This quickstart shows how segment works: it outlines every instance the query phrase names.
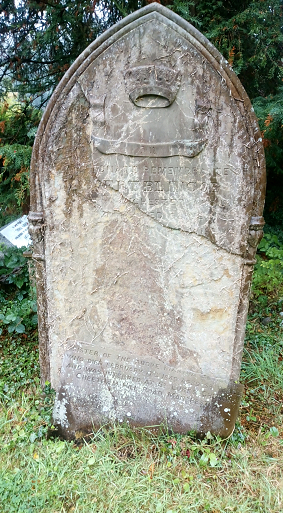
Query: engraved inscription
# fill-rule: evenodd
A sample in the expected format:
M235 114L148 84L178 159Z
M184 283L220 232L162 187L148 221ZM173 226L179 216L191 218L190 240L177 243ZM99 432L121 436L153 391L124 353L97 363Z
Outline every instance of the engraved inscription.
M180 228L186 231L194 231L194 227L198 225L200 234L206 235L206 228L209 224L209 217L211 201L215 206L215 220L219 215L219 221L223 220L223 214L229 210L229 223L236 219L238 206L237 197L231 197L231 180L235 180L240 171L235 172L234 167L215 168L209 169L197 162L192 163L187 159L182 161L171 159L166 166L162 159L144 159L137 165L119 165L112 163L110 159L102 165L96 165L94 170L95 176L105 186L115 190L142 210L162 224L174 228Z
M66 353L64 363L65 384L70 383L75 384L74 395L80 394L80 383L91 383L94 388L100 390L101 386L111 387L113 395L120 394L127 395L134 391L139 394L149 393L164 400L176 400L183 404L190 402L192 397L192 390L200 400L202 396L210 395L217 391L222 383L216 379L213 383L206 384L207 377L195 374L187 370L175 370L163 362L147 357L139 358L125 351L121 354L115 350L110 352L103 351L103 346L97 350L86 344L76 343L75 347ZM83 388L81 393L85 393Z

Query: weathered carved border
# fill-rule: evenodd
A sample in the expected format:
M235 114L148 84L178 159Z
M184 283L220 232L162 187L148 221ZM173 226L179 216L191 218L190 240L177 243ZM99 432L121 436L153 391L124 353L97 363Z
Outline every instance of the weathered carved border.
M44 387L45 382L50 379L50 367L49 344L48 336L47 313L47 302L45 284L45 268L44 245L44 222L43 213L30 211L28 218L29 220L29 232L33 242L33 249L32 258L35 264L35 272L37 288L37 296L38 318L40 338L39 351L39 357L41 373L41 385Z

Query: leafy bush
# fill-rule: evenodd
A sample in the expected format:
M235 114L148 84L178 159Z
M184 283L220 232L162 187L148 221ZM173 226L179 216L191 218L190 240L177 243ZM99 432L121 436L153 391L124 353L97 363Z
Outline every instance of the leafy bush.
M283 162L283 87L281 87L276 95L270 95L266 97L258 97L253 100L253 106L257 115L262 133L267 165L268 169L272 169L275 173L283 174L282 166Z
M20 213L22 212L22 208L27 202L29 194L29 167L31 158L32 148L29 146L25 146L18 144L0 146L0 157L2 161L2 166L0 174L0 201L4 208L3 211L4 214L12 211ZM4 215L2 220L6 222Z
M42 113L33 107L28 99L20 101L12 97L9 102L5 100L0 106L0 203L1 207L0 212L0 226L12 220L18 215L28 212L29 206L29 168L31 157L32 147L38 124Z
M267 222L271 224L278 223L282 224L283 220L283 197L281 192L283 187L283 87L281 87L276 95L270 95L266 97L258 97L253 100L253 106L258 119L262 134L267 166L267 191L265 211L264 215Z
M283 243L278 236L273 233L265 233L263 238L259 244L258 249L259 255L257 255L257 263L255 267L252 289L253 296L257 298L262 294L271 294L279 296L283 291Z
M18 393L33 386L37 387L39 383L39 372L38 349L37 332L28 335L12 334L2 335L0 338L0 348L1 352L0 363L1 367L0 388L0 399L8 402L14 399Z
M36 312L37 310L36 303L33 299L27 298L20 298L16 301L12 301L5 305L4 306L0 315L0 322L7 327L9 333L23 333L29 328L34 328L37 324L37 316ZM0 334L2 333L2 329L0 327Z
M5 327L9 333L25 333L27 330L36 328L37 323L35 290L30 284L27 260L23 255L23 248L8 248L2 247L0 254L0 282L2 286L0 293L0 335Z

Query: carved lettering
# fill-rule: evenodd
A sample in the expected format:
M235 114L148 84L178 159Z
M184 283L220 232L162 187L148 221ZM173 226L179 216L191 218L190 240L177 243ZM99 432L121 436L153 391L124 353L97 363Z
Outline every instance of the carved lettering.
M144 181L143 184L143 189L145 192L149 192L153 191L153 182L149 181Z
M133 392L134 391L143 390L157 397L161 397L166 396L173 400L185 400L184 396L187 392L187 383L178 384L179 377L172 372L164 373L162 365L153 361L135 358L121 354L115 356L107 352L101 352L101 358L95 360L87 357L89 352L99 356L99 352L86 348L82 351L80 347L78 350L86 356L82 356L79 354L74 353L74 349L70 355L71 361L68 362L67 367L68 371L73 371L77 379L81 381L89 382L98 386L108 383L109 387L113 381L121 386L125 387L125 390ZM164 365L164 370L167 369ZM141 389L136 387L142 387Z

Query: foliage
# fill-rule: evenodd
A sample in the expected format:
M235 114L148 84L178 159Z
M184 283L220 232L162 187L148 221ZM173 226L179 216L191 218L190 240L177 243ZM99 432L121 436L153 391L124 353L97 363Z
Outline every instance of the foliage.
M259 249L254 273L248 320L246 327L246 337L242 367L242 378L247 386L243 403L242 410L246 415L244 422L242 416L242 425L249 425L265 434L266 441L271 435L275 437L277 426L270 426L270 415L272 411L275 419L281 410L283 398L283 284L282 276L283 272L283 231L276 229L267 226L265 235L259 245Z
M282 149L283 141L283 87L278 88L278 94L274 95L269 95L266 97L259 97L254 99L253 103L259 122L263 137L264 142L267 166L269 169L273 169L277 173L283 173L283 147Z
M283 240L273 233L265 233L263 238L258 246L257 262L255 267L252 290L253 296L258 299L263 303L265 297L267 300L267 293L276 294L278 298L283 292Z
M259 97L254 99L253 104L259 123L262 133L266 159L267 169L267 192L265 214L266 221L273 224L278 224L283 222L283 196L282 192L283 188L283 87L279 87L276 95L269 95L266 97Z
M15 300L8 303L6 302L1 309L0 318L0 325L2 324L3 327L7 327L9 333L23 333L30 328L33 328L37 326L37 316L36 312L37 310L36 303L34 299L26 298Z
M194 24L219 50L226 58L233 69L239 77L251 98L276 93L283 77L283 68L281 59L283 46L283 36L281 29L283 22L281 4L280 0L235 0L211 2L207 0L189 1L175 0L172 5L173 9L186 19Z
M283 364L275 366L274 363L282 355L283 347L282 342L273 340L271 344L266 336L264 340L264 345L253 348L253 351L247 351L245 355L245 360L243 366L243 375L245 379L249 381L249 383L253 383L255 388L257 387L261 393L265 392L268 386L270 392L277 390L283 391ZM251 420L257 420L256 418L254 419L251 416Z
M8 95L3 101L0 106L0 146L18 144L24 146L33 146L34 137L41 117L41 111L33 106L30 98L21 98L17 95Z
M27 212L29 197L29 166L31 157L32 149L30 146L24 146L17 144L1 146L0 149L0 155L2 163L2 167L0 169L0 202L1 206L0 221L0 225L6 224L8 222L17 215L20 215Z
M29 168L34 138L41 115L40 111L32 106L29 99L20 101L16 98L10 97L8 101L4 101L0 106L0 203L1 207L0 212L0 226L10 221L17 215L28 212L29 196Z
M16 3L12 0L2 0L2 13L0 17L0 31L2 35L0 41L0 66L3 89L9 86L11 79L17 91L23 93L28 93L41 99L43 104L49 96L52 91L76 57L106 28L107 24L103 17L96 12L96 1L90 0L83 0L77 3L70 0L40 0L20 0Z
M195 433L193 432L187 437L177 434L171 436L167 435L164 439L160 438L160 449L161 453L165 454L169 462L172 463L176 457L182 456L189 459L188 460L192 463L196 464L202 467L221 467L221 454L223 451L222 439L213 436L209 431L201 441L195 439ZM176 481L180 483L180 480Z
M23 336L16 333L12 334L3 334L0 338L1 369L0 388L0 396L1 400L7 402L12 401L25 390L30 389L34 387L38 387L39 381L38 343L37 342L37 332L35 331Z
M4 329L8 329L8 333L24 333L35 328L37 324L36 303L35 292L30 284L27 260L23 255L24 248L10 248L2 247L0 254L0 281L1 285L0 296L0 335Z
M75 3L70 0L39 1L35 0L21 0L16 4L11 0L3 0L0 21L0 31L3 35L0 45L2 56L0 63L2 78L12 79L17 90L34 95L44 96L44 102L76 57L102 32L125 16L150 2L143 0L120 1L102 0L96 2L92 0L85 0ZM263 96L276 92L283 75L281 57L282 53L283 37L280 30L282 25L282 13L280 0L235 0L211 2L207 0L172 0L165 0L160 2L170 7L201 30L225 56L234 69L239 75L251 97ZM4 88L6 80L2 80Z
M110 511L114 513L129 513L135 511L147 513L219 512L230 511L237 513L278 513L282 499L280 484L282 479L282 430L276 428L251 439L244 446L239 442L232 444L228 442L221 443L209 435L205 440L198 442L189 435L171 435L164 433L154 433L149 429L130 429L127 425L115 426L109 429L103 427L81 445L53 438L45 439L39 432L48 413L42 412L43 402L38 393L31 396L24 395L16 402L3 405L0 432L2 443L0 466L0 504L2 513L23 512L47 513L56 511L84 513ZM190 456L179 453L169 455L162 450L178 446L185 447Z

